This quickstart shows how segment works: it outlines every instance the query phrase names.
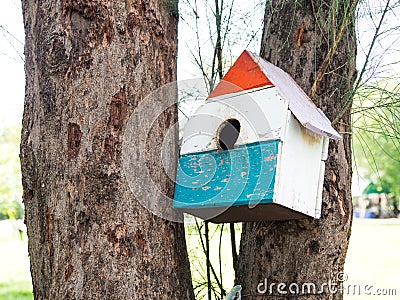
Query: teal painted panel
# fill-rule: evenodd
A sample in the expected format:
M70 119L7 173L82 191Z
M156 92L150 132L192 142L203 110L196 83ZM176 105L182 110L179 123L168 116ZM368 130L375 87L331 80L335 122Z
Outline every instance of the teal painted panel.
M179 160L173 205L176 208L198 208L223 207L271 203L273 199L279 140L274 140L265 142L242 145L234 149L221 151L219 150L203 152L181 156Z

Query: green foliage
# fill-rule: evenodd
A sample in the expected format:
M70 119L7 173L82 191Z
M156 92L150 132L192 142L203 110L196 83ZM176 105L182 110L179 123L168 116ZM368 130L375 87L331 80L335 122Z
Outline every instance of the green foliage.
M22 195L21 175L19 158L20 126L15 126L0 130L0 219L19 219L23 218Z
M353 141L356 165L358 173L378 186L384 187L389 189L394 197L400 198L400 97L400 85L397 78L392 78L369 85L364 85L358 92L355 98L353 109L354 136Z

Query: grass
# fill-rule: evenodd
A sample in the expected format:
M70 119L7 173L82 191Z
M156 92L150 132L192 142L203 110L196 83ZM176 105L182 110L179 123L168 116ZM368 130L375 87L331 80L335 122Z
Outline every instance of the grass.
M345 272L348 276L348 280L343 286L350 285L347 291L350 295L345 295L345 300L359 300L366 299L370 300L381 299L400 299L400 219L355 219L353 223L352 232L345 267ZM396 295L373 295L378 293L379 288L383 292L393 292L392 288L396 290ZM353 294L354 286L356 287L356 292Z
M5 300L29 300L33 299L31 281L29 269L29 260L27 248L27 239L25 235L21 241L18 231L13 226L11 221L0 221L0 264L1 268L0 275L0 299Z
M400 274L400 219L354 219L345 268L345 273L349 279L344 283L345 291L344 300L353 300L400 299L400 286L399 282ZM199 237L194 225L186 226L188 248L195 291L198 295L197 299L206 299L205 259ZM231 250L228 229L225 225L222 237L222 263L223 285L228 292L233 286L234 277L231 265ZM210 242L210 259L219 276L218 262L219 256L219 234L215 233L219 225L210 224L210 236L214 238ZM372 295L376 293L381 292L392 293L392 295ZM214 281L213 287L218 293L218 288ZM240 235L237 231L236 240L240 240ZM396 295L393 294L395 288Z
M345 295L344 300L351 300L400 299L400 286L399 282L400 274L400 220L355 219L353 224L352 233L345 268L348 279L344 285L349 288L349 295ZM5 300L33 300L29 268L29 261L27 251L27 241L26 237L21 241L18 232L12 229L10 222L0 221L0 299ZM196 291L199 299L205 299L206 290L202 284L205 280L205 262L199 237L193 225L187 227L188 250L190 255L195 286L199 286ZM233 284L233 276L231 264L231 253L229 231L226 225L222 237L222 245L221 249L223 282L224 287L229 291ZM219 276L220 272L217 262L219 258L219 235L216 231L216 225L210 225L210 237L214 237L210 243L211 260ZM396 289L396 295L377 296L372 294L377 293L378 289L387 293ZM356 286L356 295L353 295L353 286ZM358 296L358 286L361 290ZM237 241L240 236L237 232Z

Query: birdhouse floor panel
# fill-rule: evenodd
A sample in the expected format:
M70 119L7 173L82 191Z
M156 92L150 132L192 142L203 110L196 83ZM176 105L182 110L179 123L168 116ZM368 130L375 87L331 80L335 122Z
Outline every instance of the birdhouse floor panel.
M222 208L213 208L191 209L183 209L183 211L192 215L214 223L235 222L267 221L273 221L271 220L279 221L309 218L309 216L275 203L264 204L258 205L252 208L248 206L234 206Z

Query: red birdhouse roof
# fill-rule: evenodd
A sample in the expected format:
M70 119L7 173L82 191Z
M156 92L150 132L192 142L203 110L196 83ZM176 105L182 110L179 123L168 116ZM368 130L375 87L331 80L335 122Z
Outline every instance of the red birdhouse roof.
M338 140L342 139L340 135L331 125L331 122L325 115L311 100L305 92L301 89L290 75L278 67L254 54L246 50L242 53L220 82L210 94L208 98L213 98L219 96L262 87L275 86L280 96L288 102L289 108L296 118L304 127L320 135L326 136Z

